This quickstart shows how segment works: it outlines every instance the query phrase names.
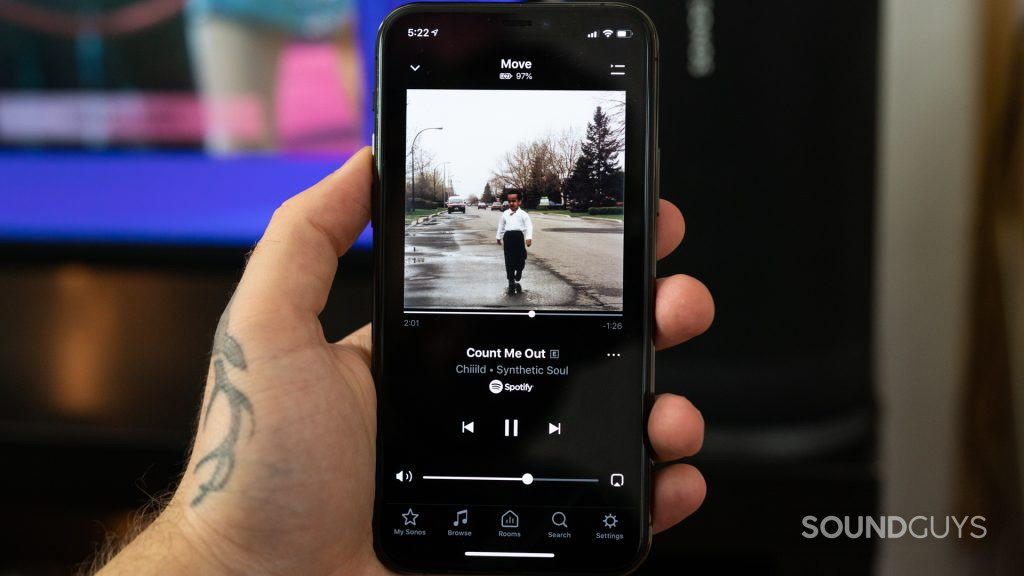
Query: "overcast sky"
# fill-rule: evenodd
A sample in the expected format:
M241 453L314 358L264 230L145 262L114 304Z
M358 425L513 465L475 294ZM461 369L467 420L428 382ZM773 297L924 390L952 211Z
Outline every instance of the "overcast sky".
M447 171L453 176L454 193L464 196L479 195L506 153L522 142L528 143L550 135L557 136L570 127L581 140L597 106L607 109L608 101L624 101L626 92L602 91L525 90L408 90L407 95L407 152L416 133L427 127L444 127L441 131L434 130L423 132L416 142L417 158L421 150L427 152L437 163L448 162Z

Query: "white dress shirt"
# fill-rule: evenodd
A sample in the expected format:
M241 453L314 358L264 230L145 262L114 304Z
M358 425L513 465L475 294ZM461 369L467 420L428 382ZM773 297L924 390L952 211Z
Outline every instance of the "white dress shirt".
M520 208L514 212L510 209L506 209L502 214L497 232L496 239L501 240L506 231L516 230L524 232L525 240L532 240L532 236L533 230L531 218L524 210Z

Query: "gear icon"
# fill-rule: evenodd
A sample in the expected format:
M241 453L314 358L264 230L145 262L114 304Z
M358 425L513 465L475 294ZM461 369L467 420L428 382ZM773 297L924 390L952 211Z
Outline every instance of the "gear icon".
M603 523L606 528L611 529L616 527L618 523L618 519L615 515L609 513L609 514L605 515L603 519Z

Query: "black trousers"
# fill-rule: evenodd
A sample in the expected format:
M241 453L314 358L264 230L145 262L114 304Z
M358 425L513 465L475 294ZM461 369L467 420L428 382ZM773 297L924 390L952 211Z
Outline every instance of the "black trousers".
M515 281L517 272L521 273L525 265L527 254L524 235L522 231L515 230L505 231L503 238L503 245L507 280Z

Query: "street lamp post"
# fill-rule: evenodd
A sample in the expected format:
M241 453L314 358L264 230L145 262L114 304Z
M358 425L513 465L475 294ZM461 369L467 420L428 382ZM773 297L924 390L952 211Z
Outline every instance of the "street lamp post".
M448 171L447 166L452 162L447 161L441 163L443 171L442 182L442 188L444 200L446 205L449 192L448 185Z
M411 162L412 174L411 193L407 199L407 213L411 213L413 210L413 201L415 194L415 146L417 138L424 132L430 130L443 130L443 127L428 127L417 132L413 139L410 147L412 157Z

